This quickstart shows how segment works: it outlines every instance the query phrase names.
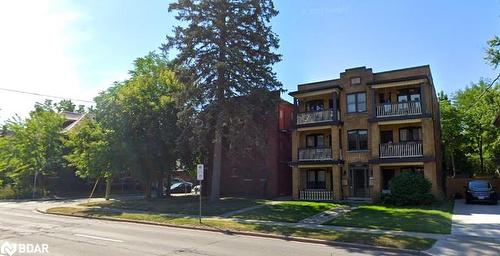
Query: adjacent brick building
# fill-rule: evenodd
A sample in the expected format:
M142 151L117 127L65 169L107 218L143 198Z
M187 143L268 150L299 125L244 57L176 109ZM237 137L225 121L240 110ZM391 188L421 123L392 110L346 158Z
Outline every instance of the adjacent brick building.
M298 90L290 93L294 100L294 106L296 111L295 128L292 134L293 198L309 200L342 200L347 199L376 200L384 193L390 192L389 182L393 177L404 171L421 173L432 182L432 193L438 197L442 197L441 152L441 143L440 122L438 102L429 65L375 73L370 68L362 67L347 69L336 79L298 85Z
M278 100L275 106L276 110L271 112L265 119L267 138L264 159L256 153L254 156L233 158L223 152L221 173L220 188L221 196L226 197L243 197L266 198L273 198L281 196L291 196L292 188L291 168L289 164L291 160L291 131L293 119L293 105L286 101L282 100ZM205 193L210 193L211 184L211 175L210 170L211 164L206 165L207 173L204 181ZM279 99L279 91L273 95Z

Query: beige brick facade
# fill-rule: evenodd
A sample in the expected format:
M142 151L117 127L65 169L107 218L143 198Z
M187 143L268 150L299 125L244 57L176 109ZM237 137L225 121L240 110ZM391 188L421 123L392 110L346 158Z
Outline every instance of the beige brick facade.
M314 200L340 200L351 199L378 200L382 193L388 192L391 178L405 171L422 172L432 183L432 193L438 197L442 197L439 108L429 65L377 73L373 73L372 69L363 67L344 70L338 79L299 85L297 91L290 93L294 98L296 113L296 125L292 137L293 195L294 199Z

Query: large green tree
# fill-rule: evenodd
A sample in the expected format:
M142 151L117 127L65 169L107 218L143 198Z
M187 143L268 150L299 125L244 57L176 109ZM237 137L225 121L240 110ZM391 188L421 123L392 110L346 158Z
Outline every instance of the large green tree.
M155 53L151 53L144 57L136 59L134 63L134 69L130 71L131 78L117 83L112 87L99 95L96 99L96 106L97 120L102 123L103 127L114 131L114 136L118 138L119 144L115 145L115 151L126 163L126 169L143 182L146 200L151 198L151 183L157 180L158 196L163 196L163 181L165 177L169 183L170 171L175 170L177 157L176 150L176 142L179 132L177 125L177 110L175 101L177 93L180 89L181 85L177 79L174 72L168 68L168 63L164 57Z
M257 118L264 115L272 106L269 90L281 90L281 85L272 69L273 65L281 60L281 56L273 51L279 47L279 40L269 24L270 20L279 13L271 0L254 0L250 1L236 0L180 0L169 5L169 11L176 12L176 18L182 25L174 27L174 36L167 36L167 41L161 48L166 52L175 49L178 53L173 61L178 68L182 80L190 85L184 91L181 118L181 122L186 128L182 137L194 143L192 152L206 160L211 153L211 201L219 200L220 195L220 177L223 146L223 142L236 152L252 144L263 145L265 140L262 136L262 122L256 122ZM244 103L236 99L252 98Z
M464 135L468 141L466 146L470 155L470 159L477 164L477 174L492 174L495 170L494 158L500 151L499 136L500 138L500 129L494 125L493 121L500 112L500 84L496 84L490 87L491 83L481 80L480 82L457 92L454 98L458 114L462 117L463 131Z
M70 166L76 168L76 174L82 178L104 179L106 182L106 190L105 197L107 201L110 198L111 186L113 175L120 171L117 156L115 152L116 137L113 136L113 131L108 129L103 128L100 124L90 117L82 122L67 133L67 137L64 141L64 144L70 151L63 157L68 161Z
M32 185L30 177L34 177L42 187L41 192L45 193L43 177L54 173L64 166L63 156L63 148L60 133L62 129L63 119L60 115L53 110L49 101L42 104L37 104L35 109L26 120L18 119L11 120L7 123L6 129L10 131L13 135L1 138L0 149L0 170L11 182L15 183L18 188L25 191ZM33 191L33 195L41 191Z

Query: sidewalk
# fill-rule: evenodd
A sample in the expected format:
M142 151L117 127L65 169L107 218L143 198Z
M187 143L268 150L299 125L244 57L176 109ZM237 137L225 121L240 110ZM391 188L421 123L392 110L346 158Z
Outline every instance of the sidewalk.
M443 234L437 234L416 232L402 231L390 230L374 229L368 228L348 227L340 226L322 225L318 224L298 223L291 223L270 221L252 220L247 220L232 218L216 218L218 219L246 223L269 225L285 226L299 228L319 229L324 230L329 230L347 232L356 232L376 234L383 234L405 236L410 236L424 238L439 239L443 239L451 235Z

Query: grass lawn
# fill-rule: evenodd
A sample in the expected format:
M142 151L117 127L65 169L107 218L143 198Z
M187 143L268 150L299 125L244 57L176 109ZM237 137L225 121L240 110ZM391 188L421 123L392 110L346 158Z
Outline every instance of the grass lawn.
M344 232L324 230L265 225L241 223L235 221L231 221L212 219L204 219L202 224L198 223L198 219L186 217L173 217L157 214L144 214L120 212L111 212L103 209L89 208L56 207L46 210L50 213L60 213L69 214L77 216L89 216L105 218L114 218L155 222L181 226L200 227L229 232L232 231L245 231L267 233L286 236L311 238L343 242L364 244L404 249L423 250L429 249L435 243L435 239L418 238L414 237L374 234L351 232Z
M249 211L239 214L231 216L237 218L259 220L277 221L284 222L297 222L306 218L330 209L334 208L339 205L328 203L310 202L292 201L291 201L273 205L265 205L264 207Z
M327 223L327 225L346 226L383 229L421 232L430 233L438 233L449 234L451 230L451 222L453 207L453 201L443 201L429 206L413 207L401 207L377 205L362 205L358 208Z
M149 201L141 199L137 200L116 200L93 202L81 204L83 206L95 206L111 208L122 210L129 210L144 211L160 213L168 213L194 215L198 215L199 204L199 200L198 196L183 196L181 197L174 197L163 199L153 199ZM228 212L265 203L265 200L230 198L224 198L215 203L212 203L205 199L202 202L202 215L207 216L216 216Z

